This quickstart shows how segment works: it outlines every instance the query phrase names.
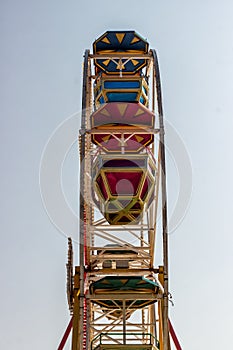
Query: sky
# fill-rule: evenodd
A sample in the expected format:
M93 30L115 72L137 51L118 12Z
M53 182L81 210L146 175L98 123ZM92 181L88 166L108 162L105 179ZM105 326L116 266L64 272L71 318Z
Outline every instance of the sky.
M47 215L40 195L39 178L40 161L44 147L57 126L70 116L80 111L81 102L82 62L84 49L91 47L93 41L107 30L134 29L149 41L151 47L157 49L160 65L164 104L164 114L183 140L191 161L193 174L193 188L191 201L185 217L177 229L169 235L170 290L175 306L170 308L170 315L183 348L188 350L230 348L233 319L232 276L233 253L232 217L233 175L232 157L233 103L233 27L232 16L233 6L230 0L163 1L149 0L145 3L138 1L99 2L91 0L87 2L54 0L28 1L3 0L0 4L0 34L1 46L0 65L1 171L0 191L1 195L0 311L0 350L56 349L70 318L65 295L67 243L65 235L59 232ZM64 161L62 180L65 194L71 208L77 212L78 154L75 144ZM170 216L178 184L174 166L168 156L168 196Z

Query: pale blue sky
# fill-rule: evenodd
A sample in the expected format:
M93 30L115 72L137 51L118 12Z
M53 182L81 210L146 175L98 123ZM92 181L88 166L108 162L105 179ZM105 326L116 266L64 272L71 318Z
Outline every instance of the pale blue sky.
M171 311L172 320L185 350L230 348L233 319L232 247L233 243L232 221L233 173L232 159L233 101L233 27L232 18L233 6L230 0L163 1L149 0L145 2L120 0L116 2L101 1L99 7L97 1L81 2L77 0L63 1L43 1L0 1L0 15L1 55L0 59L1 145L1 240L0 349L7 350L56 349L69 318L66 301L65 289L66 275L65 268L67 245L65 237L58 233L44 211L39 192L39 164L44 145L57 125L69 116L80 110L82 58L84 48L91 48L92 41L108 29L134 29L149 40L150 46L157 49L159 56L163 90L165 115L181 135L191 158L193 170L193 194L189 210L183 222L170 238L170 288L175 304ZM73 148L65 163L64 176L64 188L73 207L76 200L77 157ZM172 164L168 163L168 189L171 194L177 183L174 177Z

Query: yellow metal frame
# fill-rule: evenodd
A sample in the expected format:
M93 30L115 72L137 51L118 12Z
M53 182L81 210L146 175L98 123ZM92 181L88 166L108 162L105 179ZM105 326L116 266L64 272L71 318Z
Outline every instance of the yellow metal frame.
M147 135L150 135L150 139L148 139L148 141L143 144L141 144L141 142L134 141L137 142L137 146L138 148L128 150L127 147L127 142L135 136L136 140L138 136L139 140L142 133L142 129L138 127L138 132L132 132L130 127L124 127L124 132L121 131L119 132L116 130L107 134L108 136L112 137L116 140L117 140L120 146L120 151L122 151L122 153L138 153L143 150L153 142L153 134L151 134L147 133ZM95 135L98 135L95 130L92 134L92 142L103 149L106 153L119 154L119 150L109 150L105 144L105 142L100 143L100 141L96 139ZM98 132L99 130L100 132L102 128L103 135L107 135L104 132L104 128L98 127ZM146 134L146 132L147 131L143 131L143 134Z

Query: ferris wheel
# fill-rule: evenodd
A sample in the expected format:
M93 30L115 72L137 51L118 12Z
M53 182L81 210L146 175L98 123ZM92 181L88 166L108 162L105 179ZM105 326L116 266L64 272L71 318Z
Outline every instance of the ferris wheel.
M93 54L87 49L84 54L81 126L79 140L80 162L80 195L79 266L73 267L73 254L71 238L69 242L67 273L67 298L72 317L58 349L63 349L72 328L72 350L171 350L171 338L176 349L181 349L168 315L169 298L168 279L168 242L166 176L163 112L159 68L156 51L149 48L149 43L134 31L108 31L93 42ZM160 233L162 240L162 251L157 252L157 237ZM157 256L161 257L161 263L156 266Z

